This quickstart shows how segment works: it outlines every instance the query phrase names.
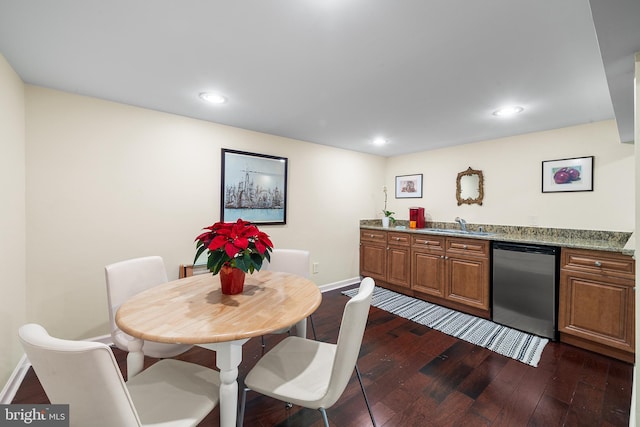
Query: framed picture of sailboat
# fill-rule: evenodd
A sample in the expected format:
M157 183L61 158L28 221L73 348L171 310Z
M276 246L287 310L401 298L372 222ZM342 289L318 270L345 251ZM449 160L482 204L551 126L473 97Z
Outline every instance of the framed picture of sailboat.
M258 224L286 224L287 178L288 158L233 150L223 148L221 159L221 221L230 222L235 222L238 218Z

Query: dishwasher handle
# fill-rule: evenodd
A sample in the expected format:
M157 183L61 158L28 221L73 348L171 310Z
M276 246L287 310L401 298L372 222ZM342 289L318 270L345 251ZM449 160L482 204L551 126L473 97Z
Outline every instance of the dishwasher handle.
M520 252L533 253L555 255L559 253L559 247L541 245L531 244L526 244L506 242L499 242L493 241L493 250L500 250Z

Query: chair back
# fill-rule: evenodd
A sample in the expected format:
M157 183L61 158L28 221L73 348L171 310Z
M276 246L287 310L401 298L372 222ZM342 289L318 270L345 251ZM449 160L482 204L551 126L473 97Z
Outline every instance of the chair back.
M109 311L109 318L112 340L117 347L125 351L129 351L128 345L134 338L119 329L114 319L118 308L130 297L154 286L167 282L168 278L163 259L159 256L150 256L126 260L105 266L105 273ZM171 344L145 341L143 351L145 355L157 358L170 358L189 350L192 345L180 344Z
M368 277L362 280L357 294L347 302L344 310L338 337L336 352L327 394L324 398L323 407L327 408L333 405L340 397L348 384L357 362L366 325L371 304L375 283L372 278Z
M70 426L139 426L141 423L111 349L104 343L65 340L51 337L43 327L37 324L25 324L19 330L19 338L27 356L51 403L56 404L69 404Z
M112 331L119 330L115 322L115 314L120 306L130 297L154 286L168 282L168 278L163 259L159 256L148 256L139 258L131 259L111 264L105 267L105 275L108 301L110 309L110 323Z
M310 278L310 252L305 250L289 249L274 249L270 255L270 261L264 261L263 268L270 271L279 271L298 275L306 278Z

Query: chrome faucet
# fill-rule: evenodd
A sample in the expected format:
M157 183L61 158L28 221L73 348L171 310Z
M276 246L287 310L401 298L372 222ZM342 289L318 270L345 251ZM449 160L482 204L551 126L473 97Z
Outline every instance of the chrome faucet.
M466 221L463 219L459 217L456 217L455 220L458 224L459 222L462 231L467 231L466 226Z

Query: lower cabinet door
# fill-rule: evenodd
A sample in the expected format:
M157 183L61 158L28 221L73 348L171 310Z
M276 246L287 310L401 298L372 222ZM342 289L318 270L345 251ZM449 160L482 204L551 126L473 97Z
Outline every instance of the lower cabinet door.
M600 276L575 272L561 271L560 281L559 328L560 332L586 339L627 351L634 351L634 307L633 294L634 281L612 277L604 278Z
M448 286L446 289L446 298L466 305L486 310L489 310L489 289L487 285L489 278L489 264L487 259L464 259L453 257L448 257L447 262Z
M412 251L413 272L412 281L412 289L427 294L443 298L444 296L444 282L445 278L444 257L443 255L434 254L417 251Z
M410 288L410 279L411 275L410 270L410 251L409 247L401 247L389 246L387 250L387 282L399 286Z
M379 280L383 281L386 280L386 244L385 246L362 243L360 249L360 271L362 276L367 277L371 277L375 280Z

